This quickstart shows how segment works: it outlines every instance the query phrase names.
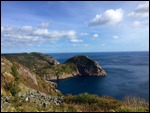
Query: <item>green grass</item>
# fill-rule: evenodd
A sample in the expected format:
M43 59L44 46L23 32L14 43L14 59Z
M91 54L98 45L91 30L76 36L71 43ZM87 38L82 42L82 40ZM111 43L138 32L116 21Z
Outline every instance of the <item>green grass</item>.
M5 82L5 86L8 91L11 91L9 92L13 95L11 96L14 96L19 93L20 89L17 87L19 86L17 86L13 83L9 83Z
M18 86L20 78L19 77L16 66L14 64L11 68L11 72L14 78L15 79L10 82L8 82L4 81L4 84L6 88L12 95L13 96L15 96L20 90L20 88Z
M19 78L16 66L14 64L11 68L12 74L14 77L16 82L17 81L18 83L19 79Z
M70 95L65 96L65 102L68 104L78 105L82 106L82 109L87 110L83 108L86 108L88 105L88 109L91 111L99 111L112 112L116 111L114 112L145 112L149 111L149 105L143 100L138 97L126 97L125 100L121 101L108 96L106 96L100 97L96 95L92 95L87 93L82 93L84 94L75 95L75 96L68 94Z

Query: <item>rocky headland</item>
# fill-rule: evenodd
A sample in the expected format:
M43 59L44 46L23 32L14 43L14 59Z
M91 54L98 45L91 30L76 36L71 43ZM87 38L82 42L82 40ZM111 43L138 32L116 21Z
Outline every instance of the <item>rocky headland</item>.
M66 78L75 76L79 75L94 76L106 76L106 73L102 68L96 61L92 59L87 56L76 56L69 59L65 62L66 63L61 64L56 60L49 56L39 53L35 52L30 53L12 54L4 54L3 56L9 60L13 62L16 62L21 64L22 65L27 67L38 75L42 76L44 79L49 80L65 79Z
M74 64L77 68L79 72L80 75L93 76L106 76L106 73L98 63L98 62L92 59L87 56L77 56L73 57L69 59L64 63L67 64Z

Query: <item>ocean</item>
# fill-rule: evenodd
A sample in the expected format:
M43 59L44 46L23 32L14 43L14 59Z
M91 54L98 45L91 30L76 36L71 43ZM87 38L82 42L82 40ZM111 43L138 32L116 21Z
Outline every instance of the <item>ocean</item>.
M61 63L65 62L68 59L74 56L79 55L86 55L95 60L99 63L102 68L106 71L107 75L106 77L99 77L91 76L93 77L87 76L78 76L61 80L55 81L57 84L57 89L58 89L64 94L71 94L75 95L86 92L92 94L96 94L100 96L108 95L120 100L124 99L125 96L137 96L146 100L147 101L149 101L149 52L97 52L93 53L52 53L46 54L52 56L53 58L57 60Z

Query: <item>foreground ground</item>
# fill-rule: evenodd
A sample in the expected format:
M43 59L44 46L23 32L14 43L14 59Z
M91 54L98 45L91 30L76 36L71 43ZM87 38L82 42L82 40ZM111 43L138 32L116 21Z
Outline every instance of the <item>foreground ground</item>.
M40 111L53 112L148 112L149 110L149 105L143 100L139 98L135 97L127 97L122 101L117 100L113 98L106 96L100 97L96 95L92 95L85 93L84 94L80 94L75 96L71 95L62 96L62 95L55 97L50 97L50 100L47 101L40 98L36 98L36 102L33 101L26 98L22 98L17 96L12 97L8 97L2 96L3 99L0 101L5 100L3 108L1 105L1 111L7 111L26 112L36 112Z

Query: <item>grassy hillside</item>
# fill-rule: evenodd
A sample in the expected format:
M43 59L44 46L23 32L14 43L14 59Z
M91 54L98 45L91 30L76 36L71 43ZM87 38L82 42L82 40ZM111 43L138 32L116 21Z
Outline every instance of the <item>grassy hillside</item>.
M31 53L22 53L16 54L18 53L14 54L5 54L1 55L3 56L12 62L17 62L27 67L33 71L37 69L53 65L58 64L59 64L59 62L53 59L53 58L46 55L44 55L40 53L37 53L33 52Z

